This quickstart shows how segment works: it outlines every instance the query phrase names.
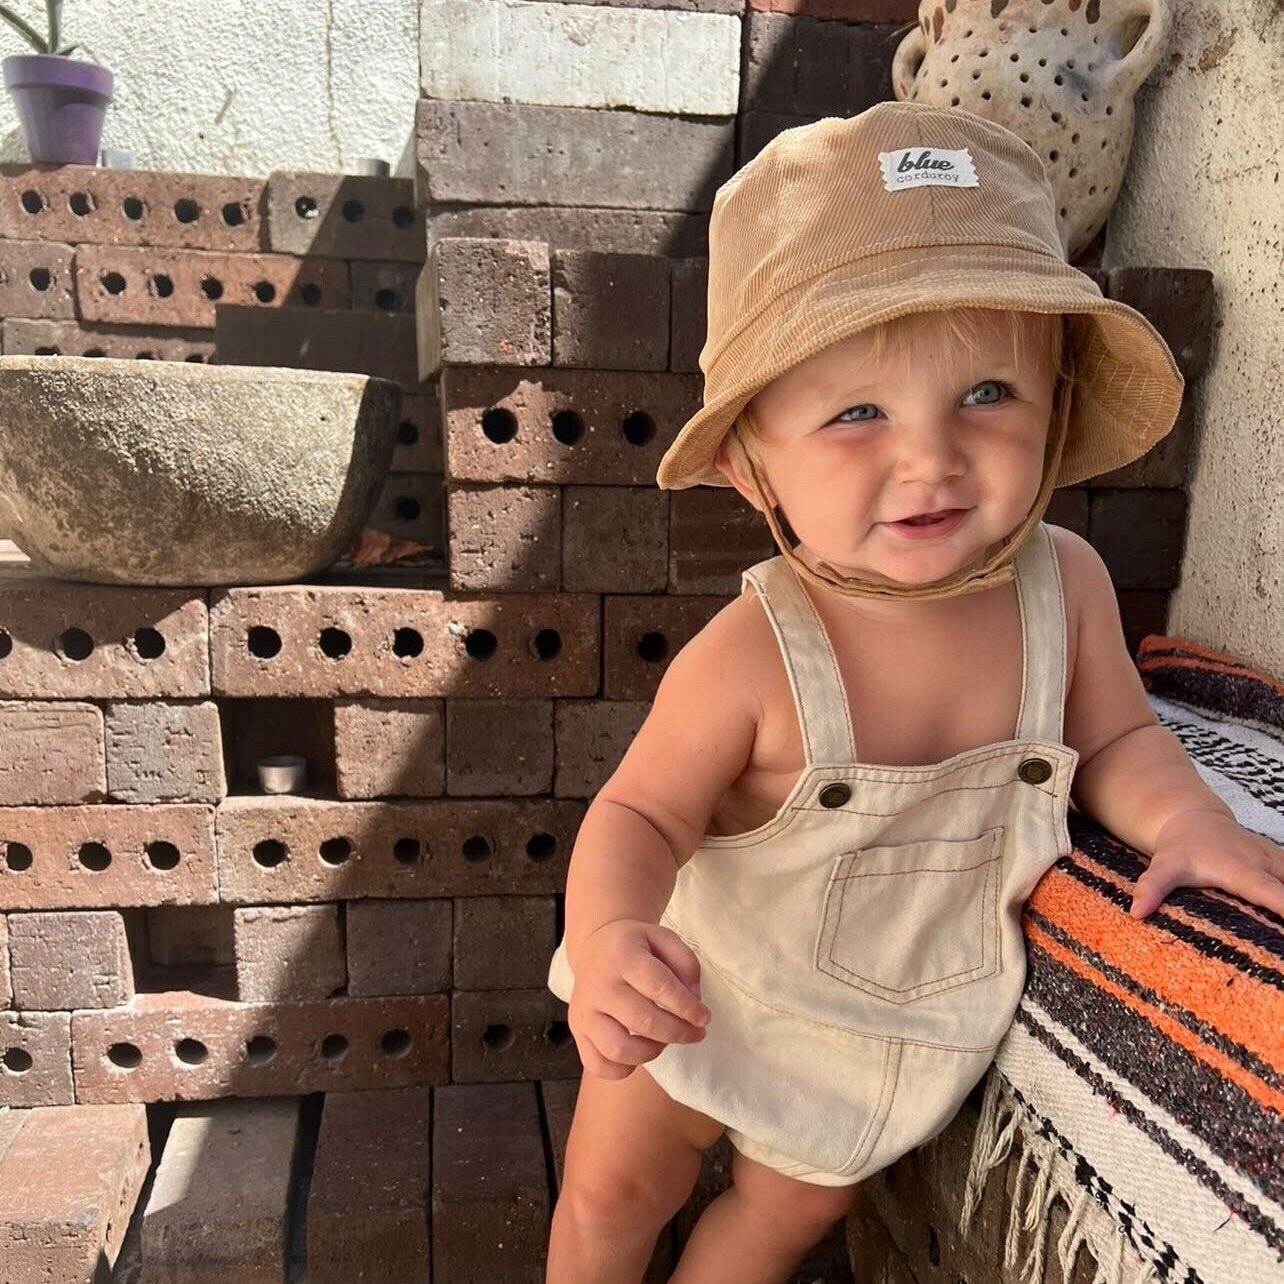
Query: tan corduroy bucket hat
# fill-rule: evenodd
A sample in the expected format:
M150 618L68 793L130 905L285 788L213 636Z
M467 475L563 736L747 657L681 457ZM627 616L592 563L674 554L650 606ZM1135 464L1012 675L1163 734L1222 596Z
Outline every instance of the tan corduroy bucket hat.
M1060 454L1048 488L1073 484L1136 460L1172 429L1180 407L1184 381L1165 342L1141 313L1103 296L1091 277L1067 264L1057 229L1055 199L1039 156L1011 130L961 110L888 101L850 118L829 118L783 131L718 189L711 214L707 338L698 361L705 377L703 406L683 427L659 464L657 483L667 489L730 484L712 463L719 444L752 395L782 373L835 342L907 313L963 307L1066 314L1066 342L1074 379Z

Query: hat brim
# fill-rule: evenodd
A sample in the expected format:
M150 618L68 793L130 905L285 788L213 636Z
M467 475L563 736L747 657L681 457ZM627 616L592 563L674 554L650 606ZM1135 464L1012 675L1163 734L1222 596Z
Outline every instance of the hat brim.
M1168 346L1152 325L1136 310L1102 295L1092 278L1049 254L1007 247L968 244L930 248L919 246L848 260L796 284L761 308L729 336L708 364L702 352L706 403L687 421L661 460L655 480L662 489L683 489L698 485L730 486L713 462L719 444L742 409L759 389L821 350L860 331L911 313L967 308L1071 314L1066 341L1073 346L1074 389L1064 451L1055 486L1070 485L1133 462L1170 431L1180 410L1184 381Z

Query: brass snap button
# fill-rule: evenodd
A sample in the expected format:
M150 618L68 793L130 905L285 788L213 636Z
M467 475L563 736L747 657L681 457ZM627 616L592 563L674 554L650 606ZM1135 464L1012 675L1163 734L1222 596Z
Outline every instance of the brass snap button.
M846 783L837 782L824 786L819 795L819 800L822 806L829 808L841 807L849 801L851 796L851 789Z
M1030 758L1023 761L1019 766L1017 774L1022 781L1033 784L1040 784L1048 780L1054 772L1050 762L1040 758Z

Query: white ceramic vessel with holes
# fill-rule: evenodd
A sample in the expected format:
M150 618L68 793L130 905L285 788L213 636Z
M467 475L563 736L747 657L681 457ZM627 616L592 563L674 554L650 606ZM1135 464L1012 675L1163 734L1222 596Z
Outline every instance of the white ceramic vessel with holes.
M958 107L1011 129L1040 155L1057 199L1058 225L1068 261L1073 262L1091 242L1104 223L1117 196L1130 152L1134 120L1133 97L1163 51L1169 24L1168 0L921 0L918 25L897 47L892 66L893 91L897 100Z

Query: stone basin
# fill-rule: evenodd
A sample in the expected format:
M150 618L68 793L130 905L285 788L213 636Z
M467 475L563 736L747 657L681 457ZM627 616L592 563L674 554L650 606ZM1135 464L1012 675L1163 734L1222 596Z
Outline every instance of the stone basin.
M289 582L326 569L347 550L373 508L394 450L401 391L394 383L362 375L277 368L57 356L0 356L0 538L10 538L31 558L34 571L67 579L130 585L223 585Z

